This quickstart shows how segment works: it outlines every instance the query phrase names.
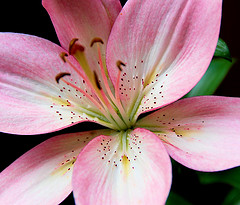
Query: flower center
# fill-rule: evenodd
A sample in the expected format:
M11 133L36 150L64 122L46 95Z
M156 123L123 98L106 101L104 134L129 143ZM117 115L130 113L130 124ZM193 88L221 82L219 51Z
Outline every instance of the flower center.
M62 72L56 75L55 79L58 84L61 81L82 93L86 98L91 101L94 105L104 116L111 125L111 128L118 130L125 130L130 128L134 125L130 120L122 104L119 94L119 86L121 73L125 65L122 61L118 60L116 63L116 72L118 72L117 82L114 86L109 77L105 61L103 57L101 49L104 42L99 38L94 38L90 45L91 49L97 49L98 66L97 70L91 68L86 55L85 47L78 43L78 39L73 38L69 45L69 54L65 53L64 52L60 54L61 59L66 63L68 63L72 68L86 84L93 94L94 92L94 97L84 90L72 82L68 81L63 77L68 76L72 74L67 72ZM69 59L69 55L73 57L77 60L79 66L75 66L71 60Z

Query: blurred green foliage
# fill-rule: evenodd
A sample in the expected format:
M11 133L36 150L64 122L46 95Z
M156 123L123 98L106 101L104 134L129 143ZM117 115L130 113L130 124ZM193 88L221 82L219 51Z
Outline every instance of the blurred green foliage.
M214 94L214 93L226 76L230 69L234 64L236 61L236 59L232 59L228 48L225 42L221 39L219 39L214 56L206 72L202 78L194 88L187 94L183 97L189 97L206 95L210 95Z

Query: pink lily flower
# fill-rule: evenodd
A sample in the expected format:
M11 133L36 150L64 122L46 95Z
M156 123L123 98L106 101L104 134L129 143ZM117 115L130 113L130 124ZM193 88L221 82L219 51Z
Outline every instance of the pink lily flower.
M76 204L118 205L123 204L164 204L169 194L172 178L170 156L180 163L192 169L204 171L217 171L231 168L240 165L240 114L240 98L209 96L189 98L177 101L194 87L206 70L211 60L217 43L220 26L222 0L207 1L203 0L129 0L122 9L119 0L43 0L43 4L50 16L62 47L41 38L22 34L0 33L0 93L1 99L0 130L7 133L32 135L56 131L84 121L94 122L107 127L107 129L60 135L47 140L21 156L0 174L0 204L59 204L73 191ZM150 111L154 112L139 119L139 115Z

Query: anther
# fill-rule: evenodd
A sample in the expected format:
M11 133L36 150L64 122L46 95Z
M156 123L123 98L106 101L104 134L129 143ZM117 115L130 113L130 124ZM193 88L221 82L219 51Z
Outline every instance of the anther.
M75 38L71 40L69 44L69 53L70 55L74 55L77 51L84 52L85 48L81 45L76 43L78 40L79 39Z
M92 47L95 43L99 43L104 44L103 40L101 38L97 37L95 38L91 41L90 47Z
M100 84L99 81L98 77L95 71L94 72L94 77L96 85L100 91L102 89Z
M57 74L55 78L56 81L59 85L59 80L65 76L70 76L71 74L66 72L62 72L58 74Z
M122 66L126 66L126 64L119 60L116 62L116 64L120 71L124 70L122 68Z
M64 61L62 62L66 63L66 58L64 58L68 56L68 54L64 52L63 52L61 53L60 54L60 58Z

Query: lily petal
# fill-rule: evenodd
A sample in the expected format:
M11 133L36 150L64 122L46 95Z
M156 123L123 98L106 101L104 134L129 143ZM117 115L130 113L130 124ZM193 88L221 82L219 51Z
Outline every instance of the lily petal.
M29 205L36 204L58 204L68 196L72 190L72 183L71 185L73 167L77 157L82 148L92 139L97 136L104 133L110 132L106 130L98 130L96 131L92 131L62 135L51 138L40 144L23 155L3 171L1 172L0 177L1 188L0 189L0 204L12 205L19 204Z
M42 3L45 8L49 14L53 23L59 39L62 46L66 49L68 49L69 42L74 38L78 38L82 45L89 47L91 42L93 38L97 37L101 38L106 43L113 24L116 18L122 7L119 0L73 0L69 1L61 0L43 0Z
M240 148L239 150L240 139L239 135L240 131L240 98L209 96L204 97L199 97L187 98L167 106L140 120L137 124L138 126L150 129L160 137L164 143L171 157L177 161L190 168L202 171L218 171L231 168L240 165Z
M42 0L43 5L49 14L50 16L58 36L60 42L63 48L67 50L71 48L70 43L72 39L76 39L74 41L77 45L81 45L81 48L84 48L84 56L86 59L88 70L92 70L98 77L101 76L100 67L99 61L102 61L105 66L106 51L106 47L109 35L113 24L120 11L122 8L119 0L73 0L69 1L61 0ZM101 43L96 46L93 42L94 39L99 39ZM100 47L100 51L101 55L99 53L98 46ZM102 80L101 77L98 79ZM86 66L86 63L83 65Z
M135 129L134 131L111 136L100 136L92 140L82 151L75 164L73 174L73 191L76 204L94 204L98 205L103 204L107 205L114 204L118 205L123 204L129 204L133 205L138 204L164 204L168 195L171 183L171 165L169 157L162 143L157 137L156 135L144 129Z
M22 34L4 33L0 33L0 97L2 102L0 105L0 131L19 134L36 134L49 132L63 128L82 121L90 120L95 121L94 117L90 118L81 111L81 107L87 108L92 105L94 112L99 112L95 106L80 93L71 87L61 82L58 84L55 79L57 74L64 72L71 73L75 78L77 85L82 86L83 89L88 87L84 84L79 76L68 64L63 62L59 56L64 50L58 46L46 40L36 37ZM68 77L70 82L70 77Z
M189 91L200 79L208 67L214 52L217 43L220 25L222 0L216 0L212 1L196 0L189 1L183 0L176 1L172 0L164 1L166 0L133 0L127 2L117 19L113 27L109 40L107 50L107 65L111 79L115 84L117 81L117 69L116 62L121 61L124 63L120 84L120 96L126 109L132 110L134 106L139 108L138 114L161 107L178 99Z

